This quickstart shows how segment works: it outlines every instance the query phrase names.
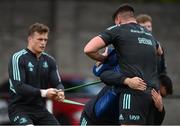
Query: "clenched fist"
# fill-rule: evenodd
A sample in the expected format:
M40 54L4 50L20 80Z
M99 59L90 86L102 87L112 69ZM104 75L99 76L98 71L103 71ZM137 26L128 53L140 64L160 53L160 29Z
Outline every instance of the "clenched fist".
M52 100L56 100L60 102L63 102L65 98L64 91L60 89L60 90L53 88L48 88L50 89L42 90L44 89L40 90L42 98L43 97L47 97L47 98Z

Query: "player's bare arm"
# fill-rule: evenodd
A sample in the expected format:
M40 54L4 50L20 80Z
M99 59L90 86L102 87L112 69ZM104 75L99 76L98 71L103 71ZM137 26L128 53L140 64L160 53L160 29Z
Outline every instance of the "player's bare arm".
M107 56L105 56L99 53L98 51L103 48L106 47L105 43L101 37L97 36L95 37L89 41L87 45L85 46L84 51L89 57L97 61L104 62L104 60L105 60Z

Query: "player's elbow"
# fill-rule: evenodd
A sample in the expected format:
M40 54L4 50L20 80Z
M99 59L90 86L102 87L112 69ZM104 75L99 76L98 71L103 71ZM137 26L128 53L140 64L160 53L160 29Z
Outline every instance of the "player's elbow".
M93 52L93 51L87 44L84 49L84 53L87 54L89 54Z

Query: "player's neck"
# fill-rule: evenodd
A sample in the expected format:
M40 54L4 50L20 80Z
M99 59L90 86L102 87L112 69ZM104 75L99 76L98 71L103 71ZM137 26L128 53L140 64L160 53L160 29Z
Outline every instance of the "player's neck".
M38 60L41 55L41 53L39 53L32 48L28 46L27 48L37 57Z
M126 24L133 23L137 23L137 21L133 18L134 19L125 20L120 23L122 24Z

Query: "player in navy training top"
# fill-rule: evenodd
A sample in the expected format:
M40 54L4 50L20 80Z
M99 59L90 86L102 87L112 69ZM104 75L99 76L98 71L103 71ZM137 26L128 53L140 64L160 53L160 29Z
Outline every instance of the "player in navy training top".
M95 76L100 77L103 82L104 82L105 86L97 95L97 96L93 98L87 103L83 112L81 116L81 124L82 124L86 121L87 124L118 124L118 111L117 113L118 107L118 93L114 92L116 87L120 87L121 86L119 78L121 73L120 72L120 68L118 64L116 53L114 49L110 48L106 48L105 52L104 53L108 55L107 59L106 60L103 64L99 62L100 63L97 62L93 67L93 72ZM153 123L152 124L158 125L162 124L165 114L165 110L162 103L161 102L162 98L158 99L157 97L161 96L158 93L158 95L155 100L154 101L156 105L155 114L154 112L155 119ZM160 75L159 77L160 83L160 88L165 87L166 92L167 92L165 96L172 94L168 91L172 89L172 85L171 81L169 84L169 79L167 79L168 77L164 75L165 76ZM160 92L162 96L162 94L164 92ZM157 94L156 90L154 92ZM161 111L161 106L163 107ZM171 88L168 86L171 85Z
M105 31L100 34L100 35L95 37L88 43L84 49L84 51L88 56L97 61L104 62L107 57L100 54L98 51L111 43L113 45L116 51L119 65L121 69L122 76L121 77L121 81L122 87L118 90L120 91L119 106L119 123L123 125L123 124L127 124L138 125L148 124L152 122L153 118L151 114L151 110L155 107L151 95L151 91L154 87L154 89L159 90L159 86L157 72L157 68L156 41L150 32L145 28L137 24L136 20L134 16L134 10L131 6L127 5L123 5L116 11L118 15L115 20L120 24L110 27Z
M9 73L10 95L10 100L8 110L9 108L9 117L12 124L21 125L42 125L40 124L47 125L58 125L59 123L55 118L46 108L45 104L46 98L54 100L57 100L61 102L64 100L64 88L61 82L61 80L57 66L53 57L45 53L44 50L47 44L49 28L45 24L36 23L31 25L29 29L28 38L28 45L26 49L23 49L13 54L10 60L9 65Z

